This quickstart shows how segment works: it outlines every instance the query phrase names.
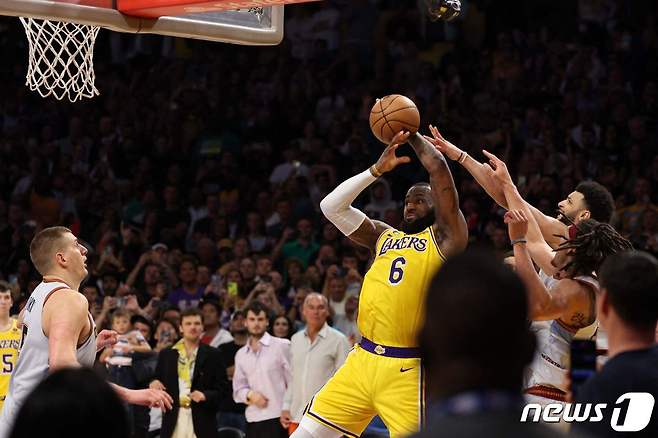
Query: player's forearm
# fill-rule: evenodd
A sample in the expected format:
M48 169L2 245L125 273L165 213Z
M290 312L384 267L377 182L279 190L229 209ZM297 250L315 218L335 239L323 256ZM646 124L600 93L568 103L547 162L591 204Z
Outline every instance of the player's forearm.
M410 136L408 141L421 162L421 163L431 176L435 175L437 176L447 171L449 174L449 168L444 156L428 141L419 134L417 133Z
M515 268L517 273L522 280L526 287L529 307L529 315L532 320L541 316L550 304L551 300L550 294L536 272L532 263L529 252L524 243L518 243L514 245Z
M108 382L112 388L116 393L119 397L119 398L128 403L131 404L133 400L131 396L133 393L133 391L113 383L109 382Z
M471 174L476 181L497 204L503 208L508 209L508 205L502 187L497 183L492 174L492 170L485 164L479 162L463 151L464 157L461 161L462 166Z
M52 372L60 369L67 368L77 368L82 367L78 361L74 352L52 351L49 357L49 371Z
M352 203L360 193L377 179L369 170L363 172L350 178L339 185L321 201L320 206L322 212L344 235L348 236L358 229L366 218L364 213L351 206Z
M519 210L523 211L528 219L528 227L527 238L529 242L543 242L544 240L536 221L528 205L521 196L516 187L513 184L503 185L503 191L510 210Z

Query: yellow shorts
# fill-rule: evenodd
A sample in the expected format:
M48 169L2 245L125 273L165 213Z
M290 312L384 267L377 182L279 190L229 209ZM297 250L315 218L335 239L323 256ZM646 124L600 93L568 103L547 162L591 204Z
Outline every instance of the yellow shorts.
M359 437L371 421L374 416L379 415L389 430L391 437L400 437L418 431L424 423L424 373L421 366L421 360L417 358L407 359L384 357L365 351L357 345L349 354L344 364L313 398L305 410L306 416L349 437Z

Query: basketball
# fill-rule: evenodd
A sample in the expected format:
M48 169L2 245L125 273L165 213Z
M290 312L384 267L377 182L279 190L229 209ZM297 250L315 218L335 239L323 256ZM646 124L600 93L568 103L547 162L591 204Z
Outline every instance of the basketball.
M377 100L372 108L369 119L371 129L374 135L382 142L388 145L397 132L404 130L413 134L418 131L420 123L420 117L419 112L414 102L410 99L404 96L395 94L396 95L389 95Z

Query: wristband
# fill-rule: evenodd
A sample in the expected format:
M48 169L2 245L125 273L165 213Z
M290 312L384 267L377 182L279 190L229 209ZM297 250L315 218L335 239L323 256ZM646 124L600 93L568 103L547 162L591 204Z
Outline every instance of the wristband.
M373 164L369 169L371 174L375 177L378 178L382 176L382 173L378 171L377 167L376 169L376 164Z
M515 244L522 243L527 243L527 240L524 238L519 238L521 239L517 239L511 240L511 245L514 246Z
M468 156L468 154L466 152L462 151L457 161L458 161L459 164L463 164L465 160Z

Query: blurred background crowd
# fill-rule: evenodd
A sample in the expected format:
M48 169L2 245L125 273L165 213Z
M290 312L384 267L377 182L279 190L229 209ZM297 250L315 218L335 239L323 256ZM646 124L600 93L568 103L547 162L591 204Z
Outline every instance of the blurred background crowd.
M657 4L650 0L507 1L463 0L461 18L451 23L431 23L413 0L327 0L286 8L286 39L277 47L251 48L150 36L134 36L102 31L96 46L95 66L100 97L74 105L41 98L24 87L27 47L18 19L0 19L0 81L0 278L11 284L15 313L41 280L29 261L29 244L36 230L53 225L66 225L89 246L89 278L81 288L99 327L118 328L122 334L138 331L130 340L135 355L143 344L157 352L173 345L179 334L180 311L196 307L202 309L205 344L232 344L232 356L246 340L243 308L257 301L267 308L271 335L285 339L304 326L301 305L309 293L318 292L328 297L330 323L353 343L360 339L356 323L359 292L371 255L353 244L319 213L319 201L342 180L373 165L383 148L368 130L368 115L375 98L394 93L406 94L418 104L424 126L435 123L445 137L479 159L484 146L508 162L522 196L548 214L580 181L592 179L604 184L616 198L614 224L637 248L658 255L658 80ZM511 250L500 210L465 171L452 167L473 245L491 246L501 257ZM370 216L396 226L401 222L402 200L409 185L428 178L410 148L399 148L415 160L380 179L355 203ZM245 408L228 399L221 409L241 415ZM100 368L111 369L113 357L102 357Z

